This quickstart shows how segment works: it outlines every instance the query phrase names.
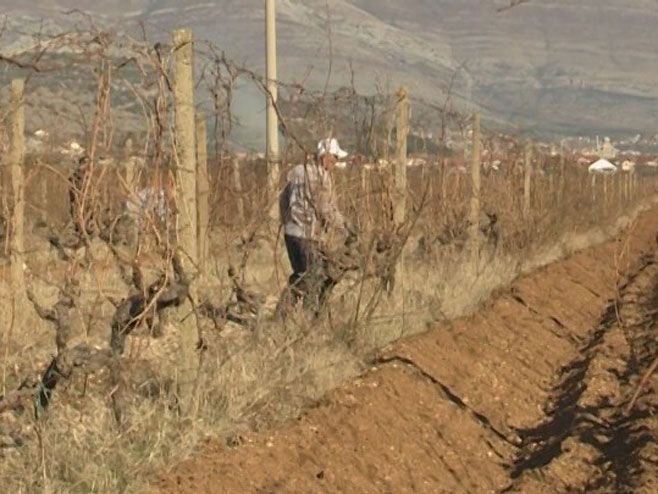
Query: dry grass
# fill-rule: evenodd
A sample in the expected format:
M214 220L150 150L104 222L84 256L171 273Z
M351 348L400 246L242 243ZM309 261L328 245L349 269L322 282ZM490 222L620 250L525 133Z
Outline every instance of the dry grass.
M283 324L267 317L288 271L282 247L275 253L265 229L262 238L247 248L254 250L246 265L245 278L252 289L268 295L262 318L249 330L230 324L218 332L209 321L205 322L198 409L192 418L181 418L175 405L175 363L178 341L175 328L168 325L163 335L155 340L142 333L131 337L124 370L130 381L129 415L126 428L118 428L109 404L112 387L106 370L86 379L79 375L57 390L48 414L36 422L27 411L21 415L3 414L3 430L17 430L16 437L5 436L0 477L11 492L134 492L162 467L186 457L208 436L225 437L228 445L240 443L240 431L269 427L297 413L335 386L359 373L371 352L403 336L425 330L434 321L473 312L496 289L509 283L519 274L614 235L643 204L653 189L649 185L622 208L613 203L602 211L585 188L584 198L577 181L564 204L537 207L526 224L514 210L519 207L513 178L485 178L485 203L500 216L499 244L485 242L476 260L462 245L464 206L457 198L466 196L467 184L463 175L460 183L450 185L451 197L430 196L403 251L404 275L398 275L392 296L382 292L378 278L364 279L358 272L345 279L333 294L329 311L317 321L297 312ZM102 242L95 241L93 262L80 278L83 288L76 326L76 340L106 346L112 307L99 297L99 288L112 293L126 292L111 254ZM7 390L15 388L23 377L42 368L54 348L51 330L36 320L32 332L14 328L9 342ZM219 302L230 295L226 266L237 262L245 252L238 231L220 223L213 232L213 261L204 289L209 298ZM385 233L382 198L384 181L374 178L371 196L343 194L343 204L364 231ZM29 259L31 269L44 275L38 291L45 303L54 301L63 275L62 263L37 234L31 242L40 246ZM370 317L357 316L357 306L377 297L381 300ZM347 172L339 181L342 192L359 186ZM538 187L534 198L539 205L550 203L550 192ZM454 237L428 244L427 239L445 232L446 226ZM430 178L434 191L441 191L440 176ZM579 215L565 214L577 208ZM367 198L371 211L363 206Z
M204 320L198 407L192 417L183 418L177 411L175 370L179 344L176 328L166 322L164 334L154 339L142 330L129 338L129 348L123 360L129 387L126 426L118 427L110 405L113 388L107 369L88 377L79 375L57 388L48 414L35 421L30 412L1 414L0 430L7 432L2 438L0 481L10 492L135 492L163 467L188 456L209 436L225 437L228 445L239 444L241 431L270 427L296 414L334 387L361 372L373 351L403 336L423 331L438 320L457 317L475 311L495 290L510 283L517 275L615 235L653 196L654 184L648 180L640 184L632 200L614 194L605 207L593 198L589 176L571 168L563 190L551 189L543 178L535 179L532 216L524 221L520 214L520 176L512 173L483 177L484 207L498 216L498 242L483 237L477 256L465 247L467 177L457 172L445 174L438 168L410 171L410 198L416 209L411 215L417 220L402 253L403 273L397 273L395 288L387 294L379 277L363 275L372 271L372 260L345 278L333 293L328 309L318 320L298 311L284 322L269 317L289 271L283 246L271 249L276 230L261 221L257 186L244 193L247 209L243 227L237 228L230 194L217 194L212 209L225 212L214 225L211 239L213 256L201 289L203 296L218 304L232 296L226 266L240 266L246 258L242 273L247 287L266 296L260 316L247 329L230 323L218 329L210 320ZM104 295L123 296L126 292L115 257L102 241L94 239L91 262L78 272L82 291L75 318L73 340L99 347L107 346L113 308ZM357 169L336 171L341 206L362 232L361 253L372 252L372 244L393 234L388 218L387 171L371 172L366 193L362 193L362 178ZM31 331L18 327L4 333L6 390L16 389L22 379L42 370L55 349L52 329L32 315ZM49 246L39 228L30 237L29 269L37 275L37 293L45 305L54 303L67 266ZM65 186L53 180L46 197L31 193L30 224L42 218L52 224L61 224L66 215ZM108 191L105 197L118 197L116 179L106 173L94 187ZM158 249L142 254L141 263L158 269ZM43 190L43 171L28 187ZM3 306L4 320L11 320L9 307Z

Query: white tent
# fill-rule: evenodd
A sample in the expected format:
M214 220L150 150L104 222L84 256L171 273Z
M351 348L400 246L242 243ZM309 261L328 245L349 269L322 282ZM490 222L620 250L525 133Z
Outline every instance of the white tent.
M588 167L588 171L591 173L614 173L617 171L617 167L613 164L605 159L600 159Z

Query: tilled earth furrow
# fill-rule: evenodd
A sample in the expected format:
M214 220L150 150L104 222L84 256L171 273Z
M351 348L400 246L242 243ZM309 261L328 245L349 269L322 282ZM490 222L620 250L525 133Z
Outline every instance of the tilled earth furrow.
M658 300L658 268L653 257L644 256L641 268L628 278L617 299L610 304L580 355L565 367L552 397L546 405L547 418L536 427L518 431L523 443L510 473L515 482L505 491L534 492L541 486L549 486L557 492L658 492L658 474L656 470L656 409L649 394L628 417L624 415L623 408L632 395L639 376L656 355L658 336Z

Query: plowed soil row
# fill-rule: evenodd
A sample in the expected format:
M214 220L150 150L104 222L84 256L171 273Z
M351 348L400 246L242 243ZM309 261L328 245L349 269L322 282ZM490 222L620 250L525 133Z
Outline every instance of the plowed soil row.
M401 342L383 351L366 374L332 393L298 419L277 430L245 436L229 445L218 440L205 445L196 457L171 468L150 491L168 493L264 493L537 492L658 492L658 471L656 379L649 385L629 417L623 414L643 371L658 351L658 265L655 258L658 209L642 214L630 229L614 241L584 251L523 278L474 316L445 324L428 333Z
M658 260L655 255L643 258L643 267L620 291L620 298L604 314L599 327L580 356L564 367L545 421L536 427L521 432L523 444L512 471L514 482L508 490L518 492L639 492L658 493L658 395L652 390L644 394L630 413L625 413L638 384L638 375L648 367L658 353Z

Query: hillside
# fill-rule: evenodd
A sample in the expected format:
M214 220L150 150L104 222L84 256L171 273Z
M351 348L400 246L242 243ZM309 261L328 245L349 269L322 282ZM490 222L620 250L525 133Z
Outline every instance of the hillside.
M331 84L338 86L349 81L349 62L355 69L356 83L360 92L373 92L375 85L408 83L413 93L427 99L441 100L448 81L455 76L454 92L464 107L479 106L488 118L543 132L572 133L654 133L658 119L658 92L655 81L658 70L658 31L654 29L658 18L658 0L580 0L537 0L498 14L496 9L504 0L334 0L329 2L329 24L324 0L278 0L279 68L281 80L303 82L312 87L323 87L327 74L330 46L332 54ZM244 62L258 71L263 72L263 2L254 0L191 0L182 9L175 0L117 0L100 3L87 0L46 0L33 5L13 0L0 1L15 21L48 17L63 25L75 16L59 17L55 14L75 7L94 14L99 21L131 31L139 20L145 22L152 38L164 37L173 25L192 26L198 39L209 39L223 47L230 57Z

